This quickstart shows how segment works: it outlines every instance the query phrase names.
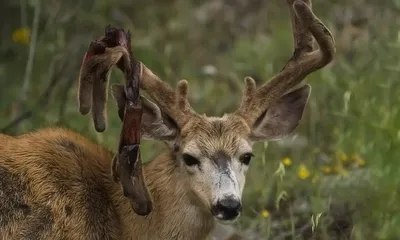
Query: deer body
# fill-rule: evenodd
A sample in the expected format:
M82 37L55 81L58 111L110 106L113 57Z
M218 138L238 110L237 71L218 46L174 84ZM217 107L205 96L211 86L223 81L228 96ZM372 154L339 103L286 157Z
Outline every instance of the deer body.
M182 180L174 158L169 152L163 153L145 166L146 182L154 201L154 210L146 217L136 215L130 207L128 199L124 197L119 185L113 181L109 172L113 154L108 150L71 131L65 129L51 128L16 137L0 136L0 203L0 239L133 239L205 239L207 235L212 229L214 222L212 215L201 208L192 200L186 184Z
M83 114L92 113L95 129L100 132L106 129L105 116L109 71L114 65L124 72L126 85L112 85L112 94L117 104L119 117L122 121L120 144L116 155L69 130L50 128L17 137L0 135L0 236L4 239L139 239L143 240L174 239L205 239L211 231L215 221L226 224L235 221L242 211L241 199L248 167L253 156L252 147L255 142L282 139L293 132L301 120L311 89L308 84L293 90L307 75L325 66L332 61L335 52L334 41L328 29L312 12L310 0L288 0L292 22L295 50L290 60L278 74L257 89L254 79L246 78L242 102L237 110L222 117L209 117L196 113L190 106L188 99L188 82L184 80L179 81L176 90L170 87L142 63L135 59L130 47L130 34L121 29L106 27L105 36L92 42L82 62L79 81L79 111ZM141 165L139 141L141 137L166 143L170 151L161 155L146 165ZM148 93L154 103L139 94L139 88ZM319 49L313 50L313 39L319 44Z

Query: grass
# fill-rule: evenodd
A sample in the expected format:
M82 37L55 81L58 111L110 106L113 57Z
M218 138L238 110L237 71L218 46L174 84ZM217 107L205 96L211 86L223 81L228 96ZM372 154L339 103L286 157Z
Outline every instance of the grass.
M387 3L375 11L388 12L387 19L370 16L370 22L365 26L349 28L337 26L333 13L324 14L325 5L336 4L314 1L315 12L331 28L337 41L338 53L333 64L309 76L306 81L313 87L305 115L295 136L283 141L255 145L256 159L251 163L244 194L244 213L237 225L237 229L250 232L263 239L394 239L400 236L400 176L400 167L398 167L400 135L400 37L397 26L391 23L395 7ZM96 133L89 117L80 115L77 110L76 95L77 79L81 58L91 39L101 34L104 26L110 23L133 30L135 55L164 79L174 85L181 77L190 80L190 100L195 110L212 115L221 115L237 107L239 99L232 96L241 95L244 76L250 75L257 79L267 79L282 67L291 54L291 35L286 8L276 1L264 6L234 8L230 24L220 21L227 13L209 14L203 25L191 17L207 8L193 1L168 1L169 8L156 1L142 4L140 8L133 8L128 1L99 1L92 6L81 1L46 5L47 1L42 1L42 14L40 18L27 100L22 102L19 113L32 109L31 117L18 125L15 134L50 125L62 125L76 130L102 144L116 149L120 124L113 101L108 104L109 126L105 133ZM10 18L12 29L3 29L7 37L0 50L0 128L7 125L15 117L15 104L18 100L25 73L29 49L29 37L32 26L21 26L18 17L20 13L32 20L36 6L30 1L25 9L15 5L7 5L7 11L17 11ZM144 142L144 158L150 159L157 154L149 149L162 148L160 143ZM37 102L45 89L53 80L54 88L41 102ZM115 71L112 78L114 82L122 81L122 75ZM216 73L203 71L205 65L215 66ZM243 30L239 26L247 16L249 23ZM355 36L350 42L342 36ZM345 7L353 8L350 0ZM353 31L343 33L347 28Z

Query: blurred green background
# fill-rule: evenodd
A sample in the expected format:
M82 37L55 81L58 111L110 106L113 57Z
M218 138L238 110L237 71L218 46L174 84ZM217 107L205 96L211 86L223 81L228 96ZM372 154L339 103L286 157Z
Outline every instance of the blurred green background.
M400 239L400 99L400 0L341 0L333 1L313 0L314 13L331 29L336 41L337 55L333 63L306 78L313 88L303 121L293 136L281 141L256 145L256 159L251 162L244 194L244 214L234 228L256 239ZM120 124L114 102L109 100L107 130L103 133L95 133L91 117L79 115L76 97L79 68L83 56L91 40L103 35L104 27L109 24L131 30L133 34L133 50L135 55L163 79L174 86L179 79L187 79L190 84L190 102L198 112L219 116L236 108L240 100L244 76L252 76L260 84L280 70L292 54L292 36L286 0L108 0L71 0L67 1L47 0L3 1L0 17L2 24L0 30L0 131L14 135L48 126L63 126L74 129L115 151L119 137ZM160 143L144 142L143 158L150 159L165 148ZM123 81L121 72L113 71L112 82ZM150 151L155 146L159 151Z

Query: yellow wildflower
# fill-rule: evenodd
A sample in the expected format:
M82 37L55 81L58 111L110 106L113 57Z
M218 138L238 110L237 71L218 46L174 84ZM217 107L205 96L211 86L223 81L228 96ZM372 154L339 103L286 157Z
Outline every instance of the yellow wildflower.
M357 162L359 166L364 166L365 164L365 160L361 158L357 159Z
M305 179L309 177L310 175L310 173L306 166L304 164L300 164L300 166L298 170L298 174L297 172L299 178L301 179Z
M322 168L322 171L325 173L331 173L332 172L332 168L328 166L326 166Z
M362 158L357 154L353 154L353 157L352 157L356 162L359 166L361 166L365 165L365 160Z
M348 177L348 171L345 170L342 165L338 164L340 165L338 165L333 168L333 172L334 172L344 177Z
M342 162L346 162L348 159L348 155L345 153L341 153L340 155L340 159Z
M21 27L23 28L19 28L13 31L12 36L12 40L17 43L19 43L25 45L29 45L30 41L30 37L31 33L30 29L26 27Z
M289 166L292 164L292 160L289 158L287 157L282 160L282 161L284 165Z
M353 154L351 157L353 160L354 161L359 165L357 166L364 166L365 164L365 160L357 154Z
M269 213L268 211L264 209L264 211L263 209L261 213L264 218L268 218L270 214Z

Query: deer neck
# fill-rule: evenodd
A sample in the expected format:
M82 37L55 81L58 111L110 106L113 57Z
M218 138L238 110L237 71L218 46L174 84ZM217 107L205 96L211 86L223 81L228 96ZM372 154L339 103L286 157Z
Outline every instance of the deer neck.
M165 153L160 155L144 166L144 172L147 184L153 200L153 211L146 217L136 215L133 211L130 206L129 200L125 198L119 190L117 195L123 227L123 239L204 239L209 235L214 225L214 220L209 211L199 206L187 187L188 185L182 177L181 171L174 156L170 153Z

